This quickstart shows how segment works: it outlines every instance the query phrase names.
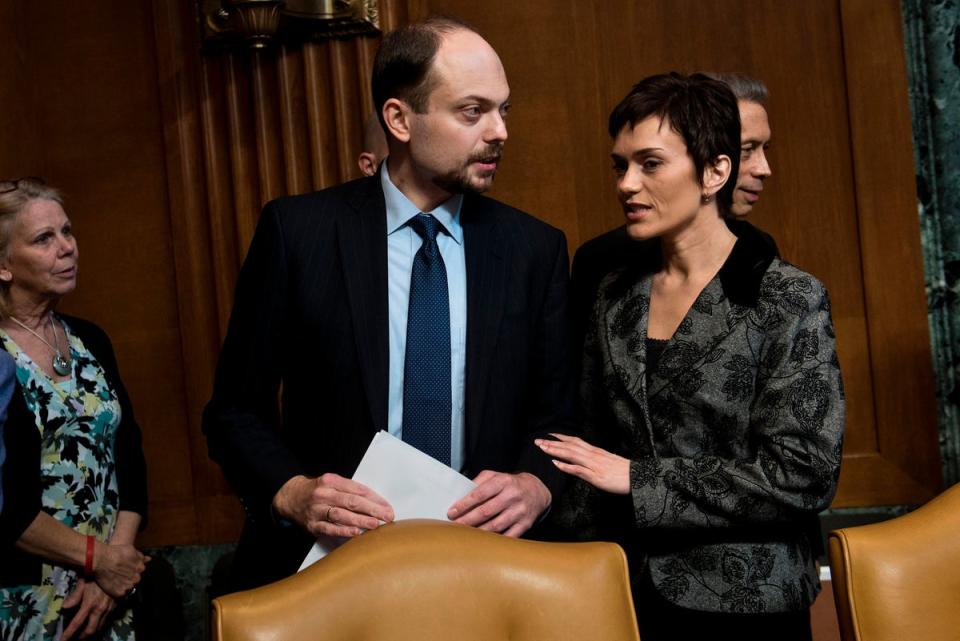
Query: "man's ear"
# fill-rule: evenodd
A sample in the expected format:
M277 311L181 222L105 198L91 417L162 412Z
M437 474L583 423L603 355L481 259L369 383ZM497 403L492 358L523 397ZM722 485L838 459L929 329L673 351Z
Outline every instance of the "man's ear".
M726 155L720 155L704 168L702 185L704 198L712 198L726 183L732 177L730 176L732 165L731 159Z
M409 141L410 137L410 118L412 111L406 103L396 98L390 98L384 104L382 110L383 119L390 134L399 141L405 143Z
M7 269L5 263L0 266L0 281L8 284L12 282L13 278L13 274Z
M371 176L375 174L377 169L377 158L375 154L368 151L364 151L359 154L358 161L358 165L362 174L365 176Z

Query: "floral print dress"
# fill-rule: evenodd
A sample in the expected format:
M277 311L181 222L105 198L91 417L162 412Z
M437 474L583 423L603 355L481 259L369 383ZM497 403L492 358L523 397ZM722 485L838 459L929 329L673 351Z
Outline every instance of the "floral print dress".
M119 498L114 453L114 443L121 416L120 404L101 367L81 341L61 318L69 340L72 362L72 378L55 382L1 330L0 342L16 361L18 378L28 408L33 412L41 438L41 474L43 481L42 508L51 516L80 533L106 542L112 533L117 517ZM63 600L75 589L79 576L75 568L43 564L41 584L0 589L0 641L55 640L60 638L67 623L61 615ZM117 608L102 631L101 638L116 641L133 639L132 610Z

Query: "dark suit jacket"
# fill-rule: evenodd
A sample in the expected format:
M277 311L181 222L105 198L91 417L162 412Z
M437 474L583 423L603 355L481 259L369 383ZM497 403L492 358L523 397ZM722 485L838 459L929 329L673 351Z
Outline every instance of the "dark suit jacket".
M572 484L561 519L566 527L589 527L593 538L611 538L625 545L636 582L648 572L657 591L682 607L706 611L771 612L798 610L811 604L819 588L809 520L832 500L839 474L844 423L844 401L827 293L816 278L778 259L758 234L742 233L720 273L704 288L662 354L655 370L646 371L646 332L653 268L638 266L610 275L602 282L585 341L581 394L586 439L631 459L631 496L617 497L600 494L581 483Z
M204 428L212 457L219 462L249 516L236 558L239 586L262 584L295 572L312 541L300 528L279 524L270 512L271 499L285 482L297 474L316 476L330 471L350 478L376 431L387 428L388 346L387 269L385 205L378 175L306 195L278 199L265 206L238 282L233 312L218 366L213 398L205 411ZM528 471L540 477L555 494L562 478L531 439L567 424L569 408L566 344L567 253L563 233L521 212L489 198L467 194L461 210L467 269L467 347L465 405L465 474L471 476L484 469L508 472ZM282 381L282 416L278 414L277 393Z
M37 585L41 582L41 560L16 548L15 543L40 512L43 480L40 474L41 439L36 424L36 417L27 406L22 388L18 383L9 404L5 435L9 458L3 468L3 485L8 488L4 510L0 518L0 586ZM71 332L78 336L103 369L107 381L116 394L121 408L121 417L114 445L120 510L136 512L142 516L141 527L147 523L147 488L146 467L141 441L141 432L134 415L132 405L121 380L119 370L110 340L102 329L88 321L62 314Z

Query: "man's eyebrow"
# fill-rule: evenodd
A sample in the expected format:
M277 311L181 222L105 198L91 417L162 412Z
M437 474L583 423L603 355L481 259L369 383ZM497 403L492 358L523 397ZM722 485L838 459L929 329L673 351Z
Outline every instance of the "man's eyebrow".
M483 96L470 94L461 98L458 102L462 103L471 102L476 102L486 106L505 105L509 106L512 102L509 96L505 101L498 103L490 98Z

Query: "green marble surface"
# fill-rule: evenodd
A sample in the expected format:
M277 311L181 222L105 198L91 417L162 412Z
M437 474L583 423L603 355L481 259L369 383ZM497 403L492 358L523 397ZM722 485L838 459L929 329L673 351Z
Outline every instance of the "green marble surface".
M960 363L960 345L956 342L960 336L960 6L953 0L901 0L914 139L914 154L917 177L919 226L923 248L934 376L936 381L944 481L948 486L960 481L960 388L958 374Z
M153 558L148 566L150 574L149 579L144 579L149 604L138 616L137 641L204 641L209 638L210 599L219 595L218 582L219 576L215 569L219 561L234 551L235 545L185 545L147 549L143 551Z

